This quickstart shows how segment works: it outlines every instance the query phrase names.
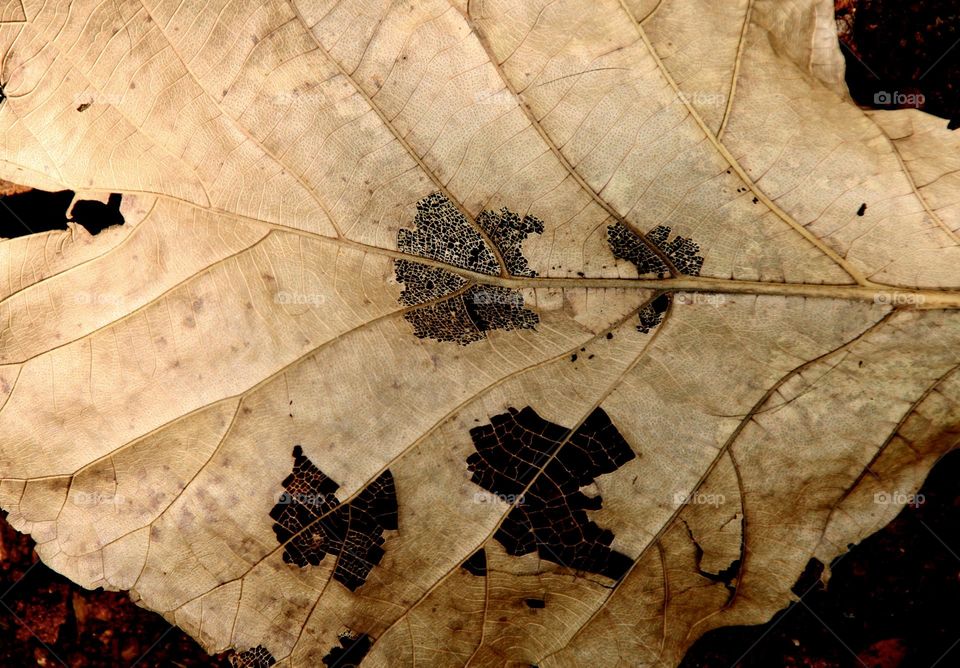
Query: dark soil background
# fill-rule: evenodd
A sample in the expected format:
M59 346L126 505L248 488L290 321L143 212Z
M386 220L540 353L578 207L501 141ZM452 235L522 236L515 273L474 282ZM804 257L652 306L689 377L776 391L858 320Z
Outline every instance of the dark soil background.
M689 651L681 668L772 668L782 666L829 668L923 668L960 666L960 614L956 613L960 597L960 451L951 452L934 467L921 490L924 503L906 508L886 527L832 562L832 575L826 588L819 581L824 565L812 560L793 590L802 599L779 612L765 625L721 628L704 635Z
M960 121L960 3L956 0L835 0L838 31L847 67L847 83L852 96L860 105L885 109L914 107L951 120L950 126L953 130ZM906 96L923 95L923 101L917 105L912 99L904 99L899 105L894 98L896 93Z
M686 668L864 667L869 668L960 667L960 453L954 451L933 469L923 489L925 504L905 508L892 523L834 562L829 588L818 582L822 564L812 563L794 591L802 598L760 626L724 628L708 633L693 646L682 664ZM84 667L229 666L225 655L210 657L182 632L130 602L126 594L82 590L38 562L31 541L0 519L0 668L31 665ZM847 64L849 90L860 105L875 107L878 93L923 94L922 110L960 122L960 8L959 0L836 0L838 27Z
M225 656L210 657L188 636L156 614L135 606L126 593L85 590L73 584L38 561L30 538L13 530L5 520L0 523L0 667L39 666L66 666L81 668L200 666L230 666Z

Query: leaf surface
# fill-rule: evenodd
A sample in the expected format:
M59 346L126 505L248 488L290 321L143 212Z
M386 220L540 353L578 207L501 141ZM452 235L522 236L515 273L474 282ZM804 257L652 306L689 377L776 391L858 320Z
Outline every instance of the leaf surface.
M16 528L34 535L43 561L84 586L125 590L215 651L235 647L237 666L311 666L363 659L365 665L675 665L699 634L722 625L760 623L784 605L810 557L828 561L887 522L960 433L960 255L954 138L920 112L864 113L846 96L830 1L584 0L426 0L414 2L26 2L21 21L0 2L0 178L50 190L121 194L124 223L91 236L82 226L0 242L0 504Z

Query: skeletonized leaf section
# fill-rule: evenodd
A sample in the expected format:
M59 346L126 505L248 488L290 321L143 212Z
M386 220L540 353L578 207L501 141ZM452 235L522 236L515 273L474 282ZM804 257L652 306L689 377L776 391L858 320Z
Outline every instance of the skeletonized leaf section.
M415 261L400 259L395 261L395 273L398 282L405 285L398 301L405 306L418 306L403 315L418 338L457 343L464 346L485 339L488 331L534 329L539 322L538 315L525 307L521 291L497 286L469 285L466 279L445 269L426 265ZM442 193L434 193L419 202L415 230L399 230L397 247L404 252L483 274L498 275L499 265L496 258L483 238L460 211ZM523 276L535 275L522 254L521 243L531 233L543 233L543 222L530 216L520 217L505 208L498 213L484 212L476 219L497 247L510 273Z
M499 212L483 211L477 218L477 222L496 246L500 252L507 270L511 275L518 276L533 277L538 273L530 268L527 260L522 254L522 243L531 234L543 234L545 227L543 221L533 216L527 215L522 218L517 214L504 207Z
M275 664L276 660L272 654L262 645L258 646L236 654L230 657L230 661L233 668L269 668Z
M654 253L641 238L621 223L608 227L608 241L615 257L627 260L635 265L639 274L655 274L661 279L668 273L668 269L661 258ZM677 235L670 241L671 227L660 225L647 234L647 240L657 246L670 260L681 274L699 276L705 259L700 254L700 246L690 239Z
M629 557L610 548L615 535L588 518L587 512L602 508L601 496L588 497L580 489L594 482L596 477L615 471L637 456L599 406L574 431L545 420L529 406L519 411L513 409L492 418L490 424L473 428L470 432L477 452L467 458L468 467L473 474L471 481L514 506L494 536L514 557L534 552L541 558L569 568L601 575L617 580L623 577L633 563Z
M384 531L398 529L398 507L393 476L388 469L369 484L349 503L341 504L335 493L339 485L317 468L303 453L301 445L293 449L294 464L293 471L283 482L284 492L270 514L275 523L273 529L279 543L284 546L283 561L300 566L319 565L329 552L337 559L332 577L352 591L363 585L370 572L383 558Z

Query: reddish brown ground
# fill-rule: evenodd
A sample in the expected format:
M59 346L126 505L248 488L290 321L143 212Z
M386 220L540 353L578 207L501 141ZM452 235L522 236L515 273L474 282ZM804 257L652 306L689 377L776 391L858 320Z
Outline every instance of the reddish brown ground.
M27 191L29 188L0 179L0 196L4 196L11 195Z
M30 538L13 530L5 520L0 520L0 666L67 666L79 668L137 666L142 668L180 666L229 666L225 657L210 657L186 635L169 625L160 616L135 606L125 593L90 591L77 587L38 562Z
M914 106L947 119L960 120L960 4L955 0L835 0L839 34L847 64L847 82L853 96L861 105L887 108ZM922 95L922 100L908 97L898 104L891 98L891 104L877 104L877 94L896 92L909 96Z

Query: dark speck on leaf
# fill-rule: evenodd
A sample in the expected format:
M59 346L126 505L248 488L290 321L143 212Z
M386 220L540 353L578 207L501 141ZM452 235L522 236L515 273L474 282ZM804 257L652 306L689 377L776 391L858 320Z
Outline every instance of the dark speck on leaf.
M545 602L543 599L533 598L528 598L524 600L526 604L529 608L540 609L545 608Z
M867 208L867 204L863 203L858 210L857 215L861 217L864 216Z
M80 104L77 108L77 112L83 112L87 110L91 105L91 103L87 102L85 102Z
M576 354L572 354L571 357L571 362L576 362L578 358L578 355Z

